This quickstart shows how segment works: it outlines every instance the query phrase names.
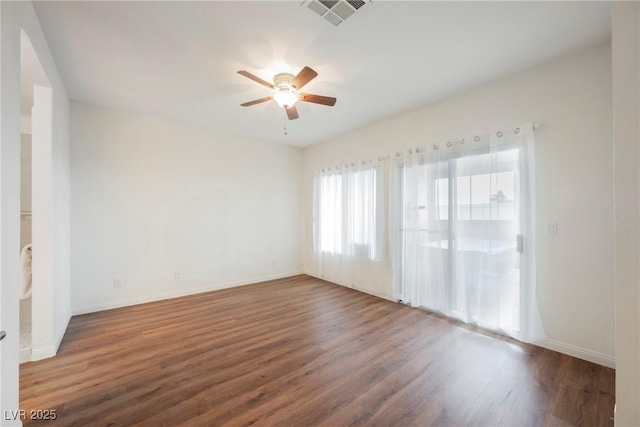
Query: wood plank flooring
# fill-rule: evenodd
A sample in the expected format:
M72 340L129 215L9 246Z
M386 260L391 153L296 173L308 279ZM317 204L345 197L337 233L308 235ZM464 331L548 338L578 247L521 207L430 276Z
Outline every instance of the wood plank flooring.
M25 426L241 426L253 424L265 426L613 426L614 370L459 324L438 316L303 275L264 283L73 317L57 357L21 365L21 410L57 410L55 421L24 420Z

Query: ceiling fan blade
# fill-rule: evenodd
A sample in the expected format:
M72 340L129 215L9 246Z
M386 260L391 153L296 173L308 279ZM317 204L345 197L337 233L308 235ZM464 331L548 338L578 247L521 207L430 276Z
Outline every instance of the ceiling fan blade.
M262 79L247 71L242 70L237 72L240 74L254 81L271 89L275 88L274 87L273 84L270 83Z
M336 98L318 95L306 93L300 93L298 98L302 101L325 105L330 106L334 106L337 100Z
M269 97L266 97L243 103L242 102L241 106L246 107L269 101L273 99L271 96L267 96Z
M310 81L315 78L319 74L312 69L306 66L298 73L298 75L293 79L292 85L298 90L299 90Z
M296 108L295 105L288 108L286 108L286 113L289 120L299 119L299 116Z

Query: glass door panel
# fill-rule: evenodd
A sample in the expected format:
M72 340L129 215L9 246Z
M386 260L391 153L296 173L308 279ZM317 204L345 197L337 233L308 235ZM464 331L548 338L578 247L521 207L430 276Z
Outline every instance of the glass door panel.
M519 175L520 153L517 148L493 153L462 157L440 162L415 164L401 169L402 219L401 232L402 264L400 281L406 299L414 304L492 329L518 332L520 328L520 254L517 249L517 236L521 233L520 208L520 179Z

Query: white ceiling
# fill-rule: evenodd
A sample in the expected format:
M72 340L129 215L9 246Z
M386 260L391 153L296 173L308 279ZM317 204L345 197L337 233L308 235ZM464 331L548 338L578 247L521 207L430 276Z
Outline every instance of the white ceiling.
M610 41L610 2L468 2L368 1L361 9L336 28L307 8L307 1L120 2L37 2L35 7L71 99L181 120L256 138L300 146L311 145L551 60L583 51ZM244 69L270 81L274 73L286 71L296 74L305 64L320 73L303 91L339 98L335 107L298 103L300 119L288 122L284 111L273 102L242 108L240 103L269 95L268 90L235 72Z

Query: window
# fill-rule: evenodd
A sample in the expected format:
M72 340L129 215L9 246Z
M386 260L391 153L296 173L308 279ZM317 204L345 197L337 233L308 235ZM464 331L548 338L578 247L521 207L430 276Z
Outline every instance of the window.
M381 198L378 194L381 188L378 182L380 174L377 168L347 170L329 174L320 175L317 180L317 246L322 253L359 257L363 255L370 259L376 259L379 255L379 238Z
M451 160L450 171L456 171L454 192L456 203L455 210L456 220L463 221L475 221L498 220L513 221L515 217L514 202L516 198L516 186L517 176L514 170L508 170L493 172L488 172L492 164L487 154ZM433 204L438 210L439 219L449 220L449 178L441 178L434 181L434 190L437 195L437 202ZM517 160L517 151L509 150L499 154L502 161L502 167L507 169L506 160L510 158L512 166Z
M343 214L342 203L342 175L340 174L321 176L319 183L319 213L320 249L322 252L342 254L342 218Z

